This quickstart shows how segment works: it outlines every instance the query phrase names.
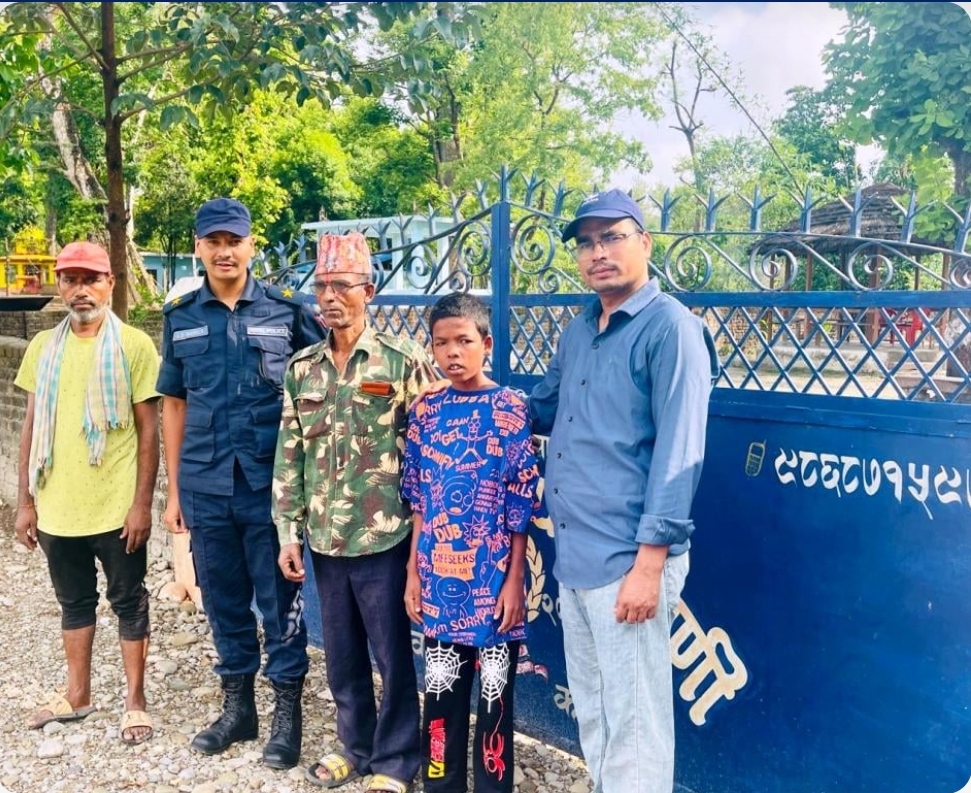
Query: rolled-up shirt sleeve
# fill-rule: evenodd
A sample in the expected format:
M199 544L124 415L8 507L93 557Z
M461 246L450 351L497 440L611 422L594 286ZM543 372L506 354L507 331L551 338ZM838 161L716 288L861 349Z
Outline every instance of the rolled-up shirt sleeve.
M651 376L651 410L657 431L647 483L643 513L639 519L636 543L659 546L677 546L685 544L695 528L689 514L704 461L707 415L712 382L712 347L703 322L689 315L673 324L650 351L648 364Z

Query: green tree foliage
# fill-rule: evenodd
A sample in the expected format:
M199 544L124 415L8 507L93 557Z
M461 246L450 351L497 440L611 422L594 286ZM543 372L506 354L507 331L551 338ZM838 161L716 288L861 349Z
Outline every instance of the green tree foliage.
M830 79L829 89L842 106L848 135L860 143L878 142L890 155L900 158L922 152L947 155L954 167L954 194L971 197L971 17L958 4L946 2L910 3L875 2L871 3L830 3L834 7L843 9L850 19L842 41L828 44L824 58Z
M350 158L352 179L361 193L355 211L357 217L383 217L427 211L427 207L438 208L446 206L446 194L436 183L434 157L426 139L405 123L403 114L389 105L370 99L354 99L332 116L333 130Z
M61 172L51 169L47 173L44 185L44 207L46 234L48 240L54 239L61 244L83 239L89 239L94 236L93 231L104 227L104 206L102 200L86 198L79 194L75 187Z
M358 202L359 190L352 177L352 164L340 141L330 128L329 120L317 106L304 106L282 124L276 147L268 162L269 172L274 180L282 186L287 200L276 221L268 230L267 237L277 241L298 228L300 223L316 220L322 217L345 217L353 213Z
M192 249L193 213L200 202L216 195L231 195L249 204L254 218L254 232L260 243L286 242L306 223L324 218L337 219L396 215L443 203L435 184L431 158L423 139L413 131L399 126L397 113L374 99L349 99L329 109L311 101L298 108L285 96L257 91L248 107L227 119L201 120L198 129L183 125L164 132L149 127L134 152L138 191L135 213L136 239L142 244L168 251L167 238L182 252Z
M40 214L38 197L31 184L27 183L22 179L15 176L8 176L0 182L0 240L9 241L18 232L28 226L36 223Z
M701 195L687 183L670 193L676 200L670 226L678 231L707 228L709 203L716 201L714 236L698 239L696 251L685 253L681 265L702 272L705 266L700 253L711 241L744 268L748 266L752 245L757 237L752 234L752 215L758 189L759 201L764 201L759 214L758 231L770 232L788 227L797 221L805 193L794 189L793 182L808 187L814 200L829 201L848 192L835 176L823 176L820 165L799 151L789 139L776 136L769 143L744 135L707 137L699 141L694 157L681 160L676 170L690 174L709 187L710 193ZM726 266L716 266L710 288L728 291L744 291L752 287L749 279ZM821 265L813 270L811 285L796 281L795 287L816 290L839 289L841 281L837 275ZM667 235L657 235L655 260L662 259L671 240ZM711 250L712 261L719 262L722 254Z
M797 86L788 90L789 104L783 116L774 123L775 133L788 142L799 156L799 164L815 181L828 180L834 187L845 191L853 188L860 182L860 176L857 172L855 146L841 135L839 109L825 91L820 92L804 86Z
M174 276L175 255L193 250L194 213L200 202L204 200L202 191L191 170L190 128L182 126L173 128L164 133L154 134L143 139L137 153L136 198L132 201L135 235L135 240L141 248L158 251L167 255L170 281Z
M504 163L526 174L587 189L623 165L646 170L650 161L642 143L617 131L616 122L627 113L638 112L653 119L660 115L655 96L657 81L652 61L665 30L649 4L631 3L486 3L481 35L462 51L433 43L412 56L433 66L422 82L413 86L402 80L400 93L409 90L411 121L427 139L434 157L439 185L457 190L472 189L478 181ZM390 52L402 50L397 37L405 34L404 25L383 43Z
M926 148L920 151L902 156L888 154L874 167L873 180L879 182L887 182L916 192L918 206L923 208L915 220L914 233L916 237L947 248L953 241L955 218L948 206L960 204L961 198L954 196L954 166L945 154L933 153Z
M365 31L390 28L396 21L428 12L427 30L446 39L462 35L462 20L451 3L122 3L18 3L6 9L0 57L0 136L38 125L51 125L67 173L85 199L103 198L113 271L118 279L113 305L121 316L127 316L129 246L125 197L125 123L145 113L158 113L157 122L163 129L219 114L228 117L251 102L256 90L273 90L294 98L299 106L313 97L325 105L348 91L366 96L379 95L385 87L386 73L354 39ZM79 146L74 118L87 112L104 133L105 181L102 185L88 161L97 155ZM72 106L69 89L75 80L100 86L100 103Z

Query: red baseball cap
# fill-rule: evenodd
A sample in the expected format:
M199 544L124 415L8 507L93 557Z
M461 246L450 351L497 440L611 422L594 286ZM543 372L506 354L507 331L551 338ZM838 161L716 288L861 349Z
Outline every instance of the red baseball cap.
M100 245L88 242L73 242L63 248L56 258L55 272L70 269L80 269L98 273L111 274L109 255Z

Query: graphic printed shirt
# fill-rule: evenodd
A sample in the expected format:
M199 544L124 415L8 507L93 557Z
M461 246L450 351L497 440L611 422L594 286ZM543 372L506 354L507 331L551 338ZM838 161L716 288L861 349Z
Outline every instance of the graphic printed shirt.
M496 603L508 569L512 532L525 533L533 513L538 470L530 436L529 418L526 402L510 389L497 387L465 393L451 388L426 396L414 406L409 422L401 495L424 520L417 547L424 634L446 642L483 647L526 637L523 624L502 635L497 632L498 623L494 618Z

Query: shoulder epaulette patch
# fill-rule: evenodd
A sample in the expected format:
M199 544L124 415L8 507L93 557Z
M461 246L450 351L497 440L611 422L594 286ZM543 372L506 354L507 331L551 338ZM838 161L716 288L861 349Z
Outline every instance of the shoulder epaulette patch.
M324 340L298 350L293 353L290 359L290 366L295 361L310 358L316 356L319 352L322 344L328 343L326 337Z
M291 287L281 287L274 284L264 285L264 287L267 295L275 299L294 304L301 305L310 305L311 303L309 296Z
M199 290L196 290L178 295L163 305L163 313L167 313L180 306L183 306L193 302Z

